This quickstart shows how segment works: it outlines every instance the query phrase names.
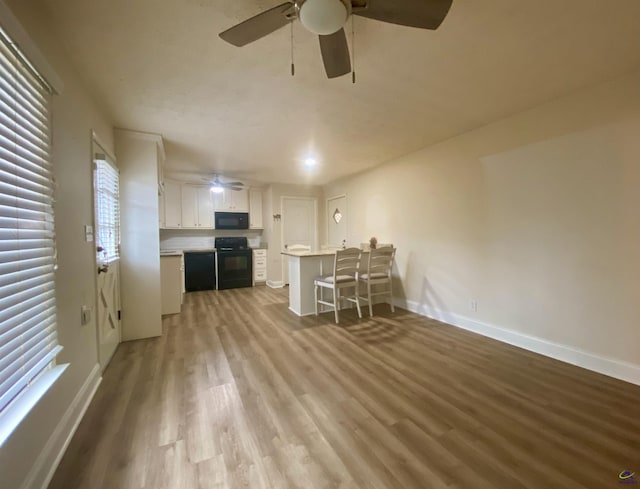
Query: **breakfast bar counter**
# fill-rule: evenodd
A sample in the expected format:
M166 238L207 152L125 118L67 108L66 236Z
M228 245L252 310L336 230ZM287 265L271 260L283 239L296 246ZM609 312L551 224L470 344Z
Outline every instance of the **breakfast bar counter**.
M315 306L314 279L319 276L332 274L336 250L322 250L318 251L286 251L282 253L288 261L289 279L289 309L297 315L302 316L315 314ZM368 252L363 252L363 259L361 262L361 268L366 267L366 263L364 257L368 255ZM325 311L324 305L320 309L320 311Z

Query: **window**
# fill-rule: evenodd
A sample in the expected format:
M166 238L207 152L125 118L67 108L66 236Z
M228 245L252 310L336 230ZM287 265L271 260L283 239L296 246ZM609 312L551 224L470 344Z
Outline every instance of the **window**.
M119 246L120 242L119 227L119 175L117 169L109 162L104 154L96 153L95 158L94 183L96 223L96 245L102 249L100 259L103 264L109 264L119 258Z
M54 273L55 267L55 242L53 212L53 179L50 152L50 89L44 85L42 79L4 32L0 30L0 420L9 409L10 405L32 386L37 378L54 364L56 355L61 349L57 341ZM4 432L2 427L0 439L2 444Z

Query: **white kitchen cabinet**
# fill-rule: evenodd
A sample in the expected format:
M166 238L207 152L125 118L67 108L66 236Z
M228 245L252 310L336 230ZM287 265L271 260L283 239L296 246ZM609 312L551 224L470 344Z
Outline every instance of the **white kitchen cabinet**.
M254 285L260 283L266 282L267 278L267 249L253 249L253 281Z
M184 184L182 187L182 228L192 228L196 229L209 228L213 228L213 204L210 190L208 186Z
M165 206L164 191L158 195L159 221L159 228L162 228L161 229L166 227L165 222Z
M193 185L182 185L181 204L181 220L183 228L197 228L197 187Z
M262 194L262 189L256 188L250 188L249 191L249 225L250 229L263 229L263 215Z
M181 183L165 180L164 185L164 191L161 200L163 201L164 209L164 228L182 228L182 206Z
M160 262L161 296L161 315L180 313L182 301L182 258L180 254L175 256L161 256Z
M222 192L214 195L214 207L216 211L245 212L249 212L249 193L247 189L235 190L226 189Z
M214 215L212 193L209 186L199 186L197 190L197 205L198 209L197 213L198 217L198 227L213 228L214 224Z

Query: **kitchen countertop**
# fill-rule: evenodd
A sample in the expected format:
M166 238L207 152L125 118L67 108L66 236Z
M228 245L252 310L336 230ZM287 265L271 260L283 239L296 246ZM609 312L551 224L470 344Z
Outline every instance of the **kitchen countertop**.
M285 251L280 253L283 255L297 257L305 257L322 256L326 256L335 255L336 250L322 250L318 251Z
M308 251L287 251L281 252L282 255L296 257L308 257L327 256L331 256L336 254L337 249L328 249L330 250ZM362 251L362 255L370 253L368 251Z
M181 251L161 251L160 254L161 257L182 256L183 252Z

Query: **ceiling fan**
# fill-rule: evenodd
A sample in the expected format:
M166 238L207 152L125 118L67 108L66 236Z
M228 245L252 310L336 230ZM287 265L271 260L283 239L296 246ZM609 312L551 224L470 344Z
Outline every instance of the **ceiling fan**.
M226 189L230 190L239 191L243 189L244 184L238 181L232 182L223 182L220 180L218 175L216 175L214 180L207 179L203 179L207 181L211 184L210 190L215 193L221 193Z
M297 18L308 30L319 35L320 49L326 73L328 78L335 78L351 72L351 64L348 45L343 27L351 14L394 24L432 30L437 29L447 15L453 0L290 0L250 18L218 35L225 41L239 47L255 41L287 25Z

